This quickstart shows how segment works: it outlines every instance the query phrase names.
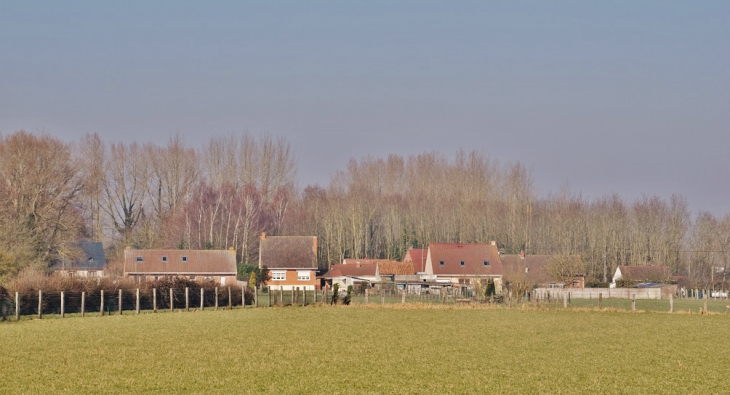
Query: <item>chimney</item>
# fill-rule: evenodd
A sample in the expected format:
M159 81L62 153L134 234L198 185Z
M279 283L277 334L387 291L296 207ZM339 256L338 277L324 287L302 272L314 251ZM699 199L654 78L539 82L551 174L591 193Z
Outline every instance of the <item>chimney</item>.
M519 256L520 254L520 256L523 260L525 256L525 254L524 250L521 250Z
M261 234L261 239L264 240L265 240L266 236L266 234L267 233L263 232Z
M315 235L313 238L313 252L315 255L316 257L317 253L317 238Z
M492 240L491 243L492 246L496 246L496 241L494 240Z

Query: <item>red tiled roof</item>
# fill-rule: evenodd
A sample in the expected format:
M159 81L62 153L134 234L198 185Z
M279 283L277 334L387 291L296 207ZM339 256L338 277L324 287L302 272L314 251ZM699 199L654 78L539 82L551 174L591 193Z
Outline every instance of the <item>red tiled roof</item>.
M411 262L414 264L414 268L416 272L424 272L425 270L427 255L427 249L419 249L409 248L404 258L404 262Z
M345 276L358 277L368 276L372 277L376 275L376 265L372 263L366 264L342 264L332 265L330 272L334 271L338 271L341 275Z
M414 265L412 262L385 261L384 261L380 261L382 262L378 262L379 268L379 273L382 275L411 275L415 274Z
M638 282L655 282L667 280L670 278L670 272L669 267L664 265L656 266L653 265L637 266L620 265L619 267L621 272L622 278Z
M270 269L317 269L316 248L316 236L263 236L260 240L260 266L266 266Z
M353 266L354 265L370 265L377 264L379 268L379 273L382 275L413 275L414 273L413 263L387 260L383 259L372 259L367 258L363 259L343 259L343 265Z
M428 252L431 262L433 270L433 274L440 275L464 276L485 275L501 275L503 271L502 263L496 246L489 244L471 244L449 243L433 243L429 245Z
M124 274L177 274L182 275L197 274L237 275L236 250L141 250L126 249L124 255Z

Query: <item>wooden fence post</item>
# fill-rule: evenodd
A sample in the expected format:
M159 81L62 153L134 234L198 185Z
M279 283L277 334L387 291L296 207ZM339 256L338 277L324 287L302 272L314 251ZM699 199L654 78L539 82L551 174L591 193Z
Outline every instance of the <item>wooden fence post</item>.
M406 293L404 288L404 292L402 294L402 304L405 304L406 302Z
M707 314L708 312L708 295L706 291L703 296L704 296L704 313Z
M242 286L242 309L245 308L245 300L246 302L245 295L245 291L247 287L246 286Z
M369 302L369 290L367 287L365 290L365 304L368 304Z
M668 311L671 313L673 313L673 294L670 294L669 297L670 310Z
M602 293L599 293L598 303L598 307L600 311L602 308L602 299L603 301Z
M103 316L104 314L104 292L103 288L100 292L100 316Z
M317 291L316 286L315 284L313 291L313 302L316 306L317 302Z
M61 296L60 294L61 300L61 318L64 318L65 316L65 292L63 291L61 291Z
M215 287L215 310L219 309L218 308L218 296L219 292L218 287Z
M229 285L228 290L228 308L229 310L232 309L232 299L231 288Z
M122 315L122 289L119 289L118 292L118 302L119 306L118 307L119 315Z
M632 297L632 311L635 311L636 309L636 303L635 294L633 294Z
M153 312L156 313L157 313L157 289L155 288L153 288Z
M268 298L268 306L266 307L271 307L272 305L272 296L273 290L270 285L267 292Z
M20 305L19 292L16 291L15 294L15 309L16 321L19 321L20 319Z
M306 286L304 287L302 287L302 306L306 306Z
M204 289L202 286L200 289L200 311L203 311L204 309Z
M189 311L189 287L185 287L185 307L186 311Z
M174 292L173 288L171 288L169 289L170 297L170 311L173 312L174 312Z
M42 317L42 290L39 290L38 303L38 318L41 319Z
M136 314L140 314L140 290L138 287L136 290Z
M566 310L568 306L567 294L566 292L563 292L563 306Z

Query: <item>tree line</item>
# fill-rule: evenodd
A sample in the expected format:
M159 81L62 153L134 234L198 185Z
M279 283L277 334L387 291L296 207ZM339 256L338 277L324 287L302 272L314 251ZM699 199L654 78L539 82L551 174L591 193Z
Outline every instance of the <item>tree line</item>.
M70 144L48 135L38 135L20 131L0 138L0 279L12 277L26 266L48 267L56 261L80 254L72 246L80 239L104 241L112 260L124 247L204 249L236 248L241 266L258 263L258 236L263 232L273 235L317 235L320 266L327 267L346 258L373 258L402 259L409 246L424 248L431 242L487 243L494 239L503 253L581 255L588 276L605 282L618 265L668 264L674 275L684 275L699 286L723 280L730 252L730 214L720 218L706 211L691 215L686 199L676 194L667 199L648 195L630 202L615 194L589 200L567 189L545 196L538 196L530 170L519 162L503 164L476 151L459 151L451 158L435 152L406 156L353 158L344 169L337 170L327 185L297 186L294 153L288 141L277 136L244 134L210 138L202 147L191 147L179 136L171 136L165 145L102 141L96 133Z

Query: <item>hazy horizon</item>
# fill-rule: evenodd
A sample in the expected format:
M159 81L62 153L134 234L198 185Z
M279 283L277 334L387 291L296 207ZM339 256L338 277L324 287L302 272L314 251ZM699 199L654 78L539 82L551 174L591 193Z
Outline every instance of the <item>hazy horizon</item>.
M631 201L647 194L666 198L675 193L686 197L693 212L705 210L721 216L730 212L729 152L730 52L725 41L730 37L730 2L684 2L546 3L418 2L347 4L336 2L225 2L221 3L165 2L94 3L6 2L0 5L0 92L0 134L23 130L48 133L65 141L78 141L84 134L98 132L102 140L164 143L177 132L191 145L199 148L210 136L246 132L285 136L296 154L299 185L327 184L331 174L363 156L408 155L436 151L452 157L457 149L476 150L503 163L518 161L532 169L538 194L542 196L565 187L590 199L614 192Z

